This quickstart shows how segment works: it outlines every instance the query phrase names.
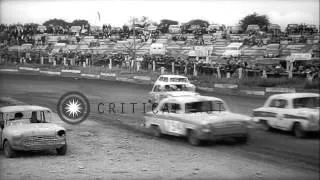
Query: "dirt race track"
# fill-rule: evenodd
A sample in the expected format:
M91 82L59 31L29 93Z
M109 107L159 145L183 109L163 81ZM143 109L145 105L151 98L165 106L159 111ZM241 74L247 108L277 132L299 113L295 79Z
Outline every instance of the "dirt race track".
M9 97L26 103L47 106L55 111L57 102L60 96L68 91L80 91L88 97L91 105L91 111L89 119L78 125L69 125L56 118L56 122L67 128L68 151L65 156L57 156L54 152L20 153L18 158L11 159L5 158L1 149L0 154L0 179L128 179L319 179L319 137L313 136L303 139L297 139L289 133L277 132L265 132L256 127L251 128L251 139L247 145L242 145L229 141L224 141L212 143L199 147L195 147L188 144L185 139L172 137L155 138L145 129L141 125L143 114L143 103L147 103L147 94L151 88L150 86L111 81L93 80L27 75L0 74L0 92L2 97ZM202 93L223 98L234 112L250 115L252 109L261 106L265 100L264 98L231 96L219 94ZM125 103L125 115L109 113L108 106L110 102L115 103L117 112L121 111L121 102ZM98 106L100 102L105 103L102 107L103 113L98 113ZM136 103L134 115L132 111L132 106L128 103ZM151 109L147 105L146 110Z

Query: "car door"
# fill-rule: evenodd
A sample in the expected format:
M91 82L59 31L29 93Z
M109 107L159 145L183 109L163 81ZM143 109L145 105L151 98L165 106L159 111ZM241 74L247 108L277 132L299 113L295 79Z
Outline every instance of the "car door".
M165 103L163 107L162 112L160 112L160 114L162 113L162 116L164 124L164 130L165 130L167 134L176 135L181 135L185 134L183 122L182 122L180 117L181 115L180 110L181 112L181 108L180 104L174 103Z
M271 101L271 108L275 114L274 120L272 124L277 128L280 129L286 129L286 122L284 118L284 114L286 114L288 110L288 101L285 99L275 99Z
M158 94L160 90L160 85L154 85L154 87L153 87L151 92L149 93L150 99L150 100L152 103L157 102L157 96L160 96Z

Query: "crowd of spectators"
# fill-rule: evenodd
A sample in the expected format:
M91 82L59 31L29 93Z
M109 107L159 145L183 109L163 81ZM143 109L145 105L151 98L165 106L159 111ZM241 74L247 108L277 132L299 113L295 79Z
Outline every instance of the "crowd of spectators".
M133 34L143 42L147 41L151 39L153 43L161 34L159 29L149 31L143 28L136 28L135 32L127 26L123 26L122 28L116 28L109 25L103 25L101 29L97 29L91 32L89 26L81 26L78 33L74 32L71 27L53 26L49 26L40 28L35 24L28 24L22 25L18 24L14 25L6 25L0 24L0 41L5 45L20 45L26 43L35 44L33 45L39 44L33 35L42 35L46 33L54 35L63 35L76 36L80 42L81 32L85 35L92 35L99 39L110 39L115 41L124 40L131 38ZM272 65L263 67L242 59L232 60L222 64L216 63L209 63L202 61L197 61L193 58L189 57L185 58L180 57L176 58L168 55L159 55L157 56L145 55L141 57L141 69L150 69L154 60L159 68L162 66L167 69L171 69L171 63L174 61L176 72L192 72L194 67L193 65L195 62L197 70L201 74L214 74L218 66L223 71L235 74L240 67L247 70L261 72L265 69L271 74L279 75L285 72L285 65ZM113 54L93 55L89 53L75 52L67 52L59 53L54 56L56 60L57 64L62 64L63 57L75 59L75 64L80 65L88 59L90 59L91 65L102 66L107 66L112 59L113 64L122 67L128 67L128 65L133 58L122 54ZM272 35L279 41L291 34L307 33L312 34L317 33L317 29L312 26L302 25L296 25L290 24L287 28L286 33L282 32ZM247 39L243 40L244 44L256 45L261 46L265 44L262 40L265 35L256 31L252 31L247 33ZM319 71L319 67L314 65L309 67L309 65L297 65L293 67L296 73L303 74L310 72L315 72ZM197 28L190 31L198 41L200 45L204 45L203 34L208 33L204 28ZM183 34L176 34L171 36L173 41L186 41L187 37ZM38 54L38 60L34 54L33 54L29 55L28 62L39 62L40 54ZM43 35L40 40L42 45L43 44L47 43ZM22 61L17 57L14 61L18 63Z

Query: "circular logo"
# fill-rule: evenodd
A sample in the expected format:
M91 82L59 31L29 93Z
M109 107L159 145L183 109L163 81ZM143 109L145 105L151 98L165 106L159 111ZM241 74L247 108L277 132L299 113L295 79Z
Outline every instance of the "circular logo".
M67 123L72 124L76 124L80 123L85 120L88 116L90 112L90 105L88 100L85 95L79 92L68 92L63 95L60 98L57 105L57 111L60 118Z

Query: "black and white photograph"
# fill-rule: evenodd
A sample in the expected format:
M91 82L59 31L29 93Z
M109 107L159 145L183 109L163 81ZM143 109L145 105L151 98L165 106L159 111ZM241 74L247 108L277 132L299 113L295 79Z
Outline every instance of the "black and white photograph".
M0 180L7 180L250 180L320 180L320 29L319 0L0 0Z

